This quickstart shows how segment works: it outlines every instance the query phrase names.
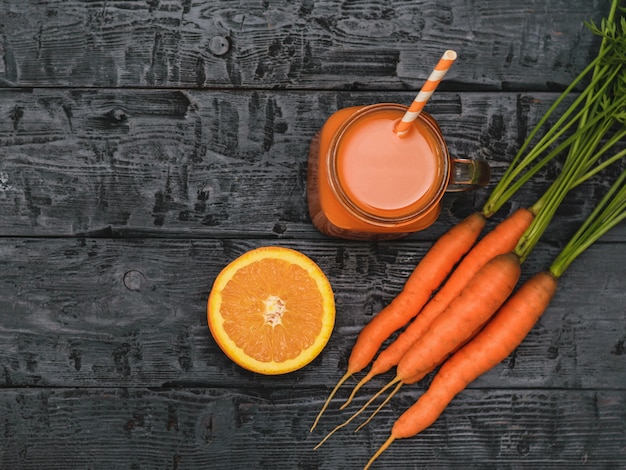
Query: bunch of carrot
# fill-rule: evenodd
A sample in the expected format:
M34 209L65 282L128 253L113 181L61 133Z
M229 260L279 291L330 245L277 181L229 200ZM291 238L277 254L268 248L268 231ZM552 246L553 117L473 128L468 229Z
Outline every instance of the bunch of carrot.
M607 230L623 219L625 212L623 175L548 272L537 274L512 295L521 275L521 266L546 229L567 193L609 165L622 159L626 150L611 154L617 143L626 137L626 84L623 52L626 48L626 26L615 21L619 0L613 0L609 16L600 26L588 25L603 38L598 55L559 97L535 127L494 189L480 213L473 214L453 228L436 242L408 279L402 292L365 327L359 336L349 359L348 369L331 393L313 424L313 429L340 386L350 377L366 368L387 339L400 328L407 327L376 359L367 375L359 382L343 407L347 405L360 387L374 376L396 367L396 376L363 407L347 421L333 430L320 444L334 432L349 422L385 390L396 387L383 404L404 384L415 383L444 363L427 393L396 422L389 439L373 457L372 461L396 439L412 436L434 422L450 400L472 380L505 358L522 340L547 306L557 287L557 280L572 260ZM518 210L477 241L488 219L496 212L531 178L553 158L566 154L559 175L540 199L529 208ZM587 86L549 129L543 129L550 116L556 112L563 101L583 80L589 81ZM540 139L535 139L540 130L544 131Z
M552 263L548 269L537 273L521 285L519 289L498 309L495 315L478 334L452 355L438 370L426 392L408 409L397 419L392 428L390 436L369 461L365 468L369 468L373 461L396 440L414 436L434 423L454 397L463 390L474 380L504 360L524 339L547 308L557 290L559 279L573 261L605 233L626 218L626 170L616 181L600 203Z

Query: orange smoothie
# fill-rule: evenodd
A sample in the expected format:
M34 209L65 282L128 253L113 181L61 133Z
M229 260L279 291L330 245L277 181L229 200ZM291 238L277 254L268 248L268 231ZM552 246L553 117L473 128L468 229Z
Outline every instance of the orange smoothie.
M309 211L313 224L324 234L349 239L379 240L399 238L409 233L424 229L434 223L440 212L440 202L445 192L467 191L488 184L490 172L487 162L479 160L451 158L446 143L436 122L428 113L422 111L414 121L408 123L408 130L400 136L395 128L406 113L407 106L390 103L382 103L368 106L343 108L331 115L311 143L308 163L307 192Z
M406 106L394 104L382 104L365 107L353 107L339 110L330 117L311 144L308 173L308 205L313 223L322 233L349 239L393 239L427 227L435 221L439 213L439 202L447 184L450 168L447 149L443 140L438 138L438 128L432 119L425 116L414 123L411 131L400 137L393 129L406 111Z
M415 131L401 137L393 131L402 113L394 110L385 110L378 113L365 116L358 120L358 125L346 129L337 147L336 169L338 182L349 200L358 206L379 217L400 217L408 212L414 212L429 204L440 189L445 177L443 161L446 158L440 146L420 122L415 127Z

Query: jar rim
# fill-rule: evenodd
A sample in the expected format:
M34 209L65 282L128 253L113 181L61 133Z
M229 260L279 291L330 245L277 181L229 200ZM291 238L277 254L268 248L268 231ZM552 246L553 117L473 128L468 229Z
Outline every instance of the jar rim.
M378 103L371 105L365 106L357 110L342 123L332 137L326 156L328 163L326 167L329 185L336 198L351 215L366 223L383 227L395 226L399 224L408 223L420 218L437 206L443 195L450 177L451 167L449 151L439 128L434 118L427 113L422 111L417 118L416 123L422 124L428 133L434 138L441 148L443 156L440 174L433 196L426 204L413 203L401 208L393 210L379 210L380 214L374 214L368 211L351 198L343 188L338 175L338 148L347 130L357 121L374 112L387 110L400 111L404 114L409 107L395 103Z

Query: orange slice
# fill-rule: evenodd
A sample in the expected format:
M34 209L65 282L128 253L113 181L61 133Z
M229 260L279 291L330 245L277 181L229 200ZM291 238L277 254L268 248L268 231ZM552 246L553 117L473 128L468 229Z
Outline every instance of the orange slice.
M225 267L215 280L208 301L207 315L209 328L216 342L229 358L246 369L263 374L281 374L300 369L317 357L329 340L335 322L335 306L333 293L329 281L315 262L300 252L285 247L269 246L248 251Z

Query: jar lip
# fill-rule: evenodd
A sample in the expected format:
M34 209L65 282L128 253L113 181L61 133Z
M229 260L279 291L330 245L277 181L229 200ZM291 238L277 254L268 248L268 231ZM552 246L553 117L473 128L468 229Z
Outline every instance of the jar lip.
M408 223L419 218L436 207L443 196L448 181L450 177L451 167L448 148L436 122L428 113L422 111L417 119L436 140L440 144L445 157L442 163L441 176L433 197L428 203L421 206L416 203L394 210L387 211L381 210L379 212L388 212L389 215L373 214L364 209L351 199L343 188L339 180L337 168L337 149L342 138L351 125L363 117L375 111L396 110L405 113L409 106L395 103L378 103L362 107L357 110L342 123L332 137L326 156L328 162L327 169L327 174L330 187L337 199L351 215L366 223L384 227L393 226L403 223Z

